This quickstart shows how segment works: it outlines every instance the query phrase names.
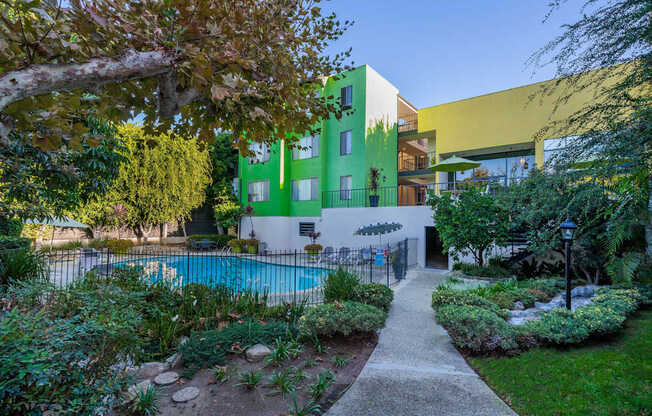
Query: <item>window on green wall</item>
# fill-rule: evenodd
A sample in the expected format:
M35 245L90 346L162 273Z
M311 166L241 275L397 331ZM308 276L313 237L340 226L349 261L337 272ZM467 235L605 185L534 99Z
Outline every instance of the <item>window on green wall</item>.
M352 130L348 130L346 131L342 131L340 134L340 155L348 155L352 153Z
M341 176L340 179L340 199L343 200L351 200L352 198L352 178L351 174L346 176Z
M307 159L317 157L319 156L319 140L320 136L321 135L317 134L313 136L306 136L301 138L297 144L298 147L293 148L292 158L295 160Z
M292 201L303 201L318 200L318 178L309 178L297 180L292 180Z
M266 162L270 160L270 153L269 146L264 143L253 142L249 146L249 150L255 155L249 156L248 161L249 159L249 164L262 163Z
M352 85L351 85L341 88L341 98L340 96L342 108L343 107L348 108L352 107Z
M270 180L264 180L262 181L256 181L248 183L248 202L258 202L269 201Z

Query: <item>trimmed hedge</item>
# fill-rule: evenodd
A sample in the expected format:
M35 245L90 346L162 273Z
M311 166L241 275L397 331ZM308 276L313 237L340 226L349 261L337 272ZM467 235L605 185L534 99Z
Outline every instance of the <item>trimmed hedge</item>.
M517 348L516 335L516 330L502 318L495 313L477 306L457 305L446 305L437 310L437 319L447 330L456 345L461 348L470 350L476 353L485 353L498 350L506 351Z
M502 309L497 305L482 297L466 291L443 288L432 293L432 307L437 311L440 307L452 305L461 306L476 306L494 313L505 320L508 316L508 311Z
M130 249L134 247L134 243L130 240L123 240L114 239L106 241L106 247L116 254L126 254Z
M495 278L508 277L512 274L510 271L498 265L492 264L483 266L479 266L474 264L464 263L455 263L452 270L462 272L462 273L470 276L485 277L493 277Z
M315 335L318 337L331 337L337 335L349 336L354 333L370 333L382 328L387 317L386 312L374 306L351 301L347 301L340 303L329 303L317 306L311 309L299 319L298 327L301 334L305 336Z
M360 285L354 288L352 298L355 301L365 304L374 306L387 312L393 300L393 290L385 285L376 283L369 283Z
M544 313L539 321L530 321L521 326L512 326L506 322L506 316L494 312L501 311L497 305L482 297L468 291L461 291L443 288L434 292L432 298L437 320L449 331L455 345L475 353L483 354L502 351L531 348L538 345L564 345L581 343L590 337L610 334L619 330L629 314L635 311L644 300L638 289L601 288L593 298L593 303L572 311L560 308ZM519 290L536 291L548 296L543 292L558 284L549 281L533 285L538 289L515 288L511 287L501 291L485 290L487 298L495 298L498 294L506 296Z

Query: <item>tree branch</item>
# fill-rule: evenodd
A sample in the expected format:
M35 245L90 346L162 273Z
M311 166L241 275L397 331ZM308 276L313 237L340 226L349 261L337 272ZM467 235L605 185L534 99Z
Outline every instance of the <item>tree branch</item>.
M82 63L34 65L20 70L8 72L0 76L0 112L12 103L26 98L63 90L97 88L109 83L120 82L135 79L156 76L169 71L174 62L174 58L166 55L163 51L139 52L130 50L120 57L112 58L94 58Z
M203 96L200 92L193 88L188 88L182 91L178 91L178 84L176 76L176 71L172 70L164 73L158 76L159 106L159 116L164 119L169 119L179 112L182 107Z

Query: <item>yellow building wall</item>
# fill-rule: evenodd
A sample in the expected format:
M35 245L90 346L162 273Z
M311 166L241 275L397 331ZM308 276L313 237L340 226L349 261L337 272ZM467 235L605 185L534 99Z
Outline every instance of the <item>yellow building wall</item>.
M527 143L534 144L537 166L542 166L544 161L543 146L543 139L575 135L583 133L582 128L571 128L563 122L573 114L589 105L598 98L601 88L585 89L574 93L561 104L559 98L567 96L573 89L567 79L542 82L425 108L418 111L418 132L436 130L436 156L438 161L439 155L477 149ZM595 75L596 71L586 73ZM603 87L612 83L603 83Z

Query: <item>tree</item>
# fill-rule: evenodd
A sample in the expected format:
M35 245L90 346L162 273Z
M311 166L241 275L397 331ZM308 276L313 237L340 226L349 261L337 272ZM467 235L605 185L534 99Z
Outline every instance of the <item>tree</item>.
M432 195L427 201L434 211L433 218L442 243L444 253L451 252L457 261L460 255L471 254L474 258L477 265L483 267L486 250L495 245L500 246L504 245L508 237L508 218L507 213L496 201L493 196L474 190L469 190L456 197L449 194L437 196Z
M208 197L213 203L214 216L219 233L226 233L231 228L237 225L242 213L242 208L239 203L233 189L233 179L237 177L238 157L238 153L234 146L233 134L224 132L218 134L211 146L210 155L212 166L212 173L213 183L209 190Z
M348 21L341 23L334 14L323 15L318 0L176 0L154 1L128 0L72 0L68 2L6 0L0 6L0 143L6 147L19 139L10 134L16 131L46 139L55 150L65 142L78 146L89 129L74 120L91 111L117 122L141 113L147 134L155 128L160 132L172 128L178 132L210 141L216 129L231 130L242 153L248 153L248 141L274 142L293 131L313 131L318 120L341 115L342 110L335 99L317 94L324 78L350 68L344 62L350 55L350 50L329 57L324 51L351 25Z
M546 255L554 252L564 254L564 244L561 238L559 226L569 215L578 226L573 243L573 258L571 263L576 275L593 284L598 284L604 275L606 262L608 257L608 248L603 242L609 228L609 214L613 203L607 187L596 180L588 180L579 172L544 172L534 169L529 176L520 182L509 187L499 196L499 202L509 213L512 231L522 232L526 235L529 249L537 255Z
M120 165L119 172L107 194L98 199L97 204L103 208L98 217L100 224L112 224L118 221L115 207L120 206L120 222L132 228L139 239L147 236L153 225L185 220L190 217L191 211L202 205L205 200L207 186L211 183L210 172L210 162L207 149L203 149L198 140L179 136L173 133L154 135L145 134L143 128L132 125L126 125L119 128L118 132L124 144L124 156L126 161Z
M119 164L121 160L119 143L115 139L115 129L111 123L90 113L85 120L81 121L89 131L77 147L65 146L58 149L49 148L46 140L39 140L17 131L12 134L13 139L9 146L0 146L0 217L27 219L43 219L51 215L62 216L67 212L76 209L80 203L91 199L96 195L106 191L113 177L117 175Z
M539 137L558 127L583 132L552 160L551 164L560 170L582 166L585 175L609 182L611 199L618 201L607 214L609 225L602 241L609 248L609 264L614 265L628 259L632 261L627 269L636 263L640 264L644 253L635 254L622 249L644 226L647 243L646 253L649 260L652 256L652 152L650 148L652 141L652 33L652 3L648 0L584 0L582 8L582 18L575 23L564 26L564 32L532 56L530 62L536 66L551 64L556 67L557 76L564 79L543 90L542 95L553 89L565 88L558 104L563 104L569 97L586 88L599 92L592 102L563 121L550 124L540 132ZM556 0L551 3L550 14L562 6L567 0ZM586 74L590 70L603 67L602 70Z

